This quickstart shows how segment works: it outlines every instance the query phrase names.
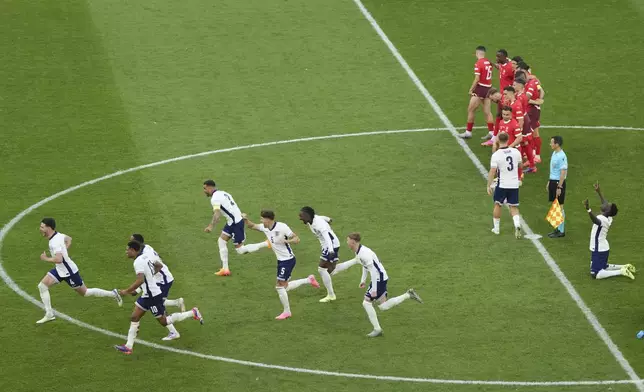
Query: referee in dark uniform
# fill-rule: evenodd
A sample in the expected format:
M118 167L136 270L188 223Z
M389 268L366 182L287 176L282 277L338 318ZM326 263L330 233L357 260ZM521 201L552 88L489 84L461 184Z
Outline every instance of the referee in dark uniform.
M566 180L568 169L568 164L567 157L564 151L562 150L563 140L561 136L553 136L550 141L550 145L553 151L550 163L550 172L549 181L547 185L547 189L549 194L549 201L552 202L557 198L561 207L564 220L553 232L547 236L551 238L558 238L565 237L565 215L564 206L566 191Z

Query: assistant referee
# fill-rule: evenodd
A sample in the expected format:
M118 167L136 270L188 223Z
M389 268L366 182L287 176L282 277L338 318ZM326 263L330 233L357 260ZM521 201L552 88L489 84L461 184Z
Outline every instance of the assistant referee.
M548 234L548 237L553 238L558 238L565 237L565 233L564 229L565 223L565 217L564 206L566 191L566 180L568 169L568 163L566 153L562 150L563 140L562 136L553 136L550 141L550 145L553 151L550 163L550 172L549 181L546 188L547 188L549 195L549 201L552 202L557 198L562 210L564 221L552 233Z

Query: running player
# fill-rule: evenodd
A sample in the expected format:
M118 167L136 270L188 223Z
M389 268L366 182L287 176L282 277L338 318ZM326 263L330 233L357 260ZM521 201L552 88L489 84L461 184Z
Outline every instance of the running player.
M145 314L149 310L161 325L165 326L176 334L178 333L172 324L179 322L191 317L203 324L203 317L196 306L190 311L179 313L175 313L169 316L165 316L165 308L161 288L155 283L154 276L157 272L161 270L162 266L159 258L153 254L143 254L143 245L136 241L130 241L127 245L126 254L129 259L135 259L133 264L136 276L136 280L131 284L129 288L120 291L120 295L134 295L137 288L141 287L142 293L136 302L131 317L131 323L125 344L114 346L116 350L128 355L132 353L134 341L138 333L139 325L141 319Z
M49 244L50 258L44 251L40 256L40 260L56 265L42 279L38 285L39 292L45 309L45 316L36 323L42 324L56 319L51 303L51 299L49 291L50 287L64 281L81 296L88 297L92 296L99 297L109 297L115 300L120 308L123 303L121 297L116 289L110 291L97 288L87 288L84 283L79 273L79 269L72 259L69 257L68 250L72 243L72 238L56 231L56 221L52 218L43 218L40 224L39 230L42 236L49 239Z
M373 303L375 301L379 302L379 309L385 311L400 304L408 299L412 299L422 304L422 300L413 288L408 289L406 293L388 300L387 293L388 275L383 265L373 251L365 246L361 245L361 235L358 233L350 233L347 238L347 245L356 255L356 259L363 267L361 281L359 287L364 288L366 284L366 278L369 273L371 280L363 301L363 306L373 327L373 331L366 336L371 337L377 337L383 334Z
M593 224L590 237L591 265L590 275L595 279L603 279L615 276L625 276L631 279L635 278L633 274L636 270L634 266L630 264L622 265L608 264L609 252L610 248L607 239L607 235L609 230L612 225L613 219L618 213L618 208L614 203L610 203L606 201L601 193L599 183L595 183L594 187L601 201L601 214L595 216L590 208L588 198L583 203Z
M507 133L499 133L498 138L500 145L500 149L493 154L491 158L490 169L488 175L487 187L486 187L488 195L492 195L492 188L494 188L493 233L500 234L500 221L502 209L502 205L506 202L510 207L510 212L512 216L515 229L515 236L517 239L521 238L521 226L518 206L519 206L520 169L522 164L521 153L515 148L508 146L509 136ZM498 177L496 187L492 186L498 173Z
M333 288L331 275L334 271L339 258L339 253L340 243L337 236L332 229L330 225L332 219L328 217L316 214L312 207L307 206L300 209L299 217L302 222L307 225L319 240L321 247L321 253L318 271L327 290L327 296L318 301L324 303L336 300L336 296Z
M470 99L468 107L467 122L467 126L466 131L460 134L459 137L468 139L472 137L472 130L474 125L475 111L483 103L483 109L486 119L489 133L494 131L494 126L493 117L491 113L491 102L488 96L488 92L491 86L493 64L485 57L486 49L482 46L477 46L475 53L477 60L474 69L474 80L468 92Z
M216 183L210 179L203 182L203 189L206 196L211 198L211 203L213 210L213 216L211 222L203 231L210 233L218 222L223 212L227 221L218 240L219 251L222 264L222 268L214 275L221 276L230 276L230 271L228 261L228 252L227 243L232 237L236 252L239 254L251 253L270 246L267 241L254 244L244 245L245 237L244 222L242 218L240 209L230 194L217 189Z
M278 320L284 320L292 316L287 292L295 289L303 285L308 284L316 288L320 287L314 276L310 275L306 278L299 279L289 282L291 274L296 264L296 260L290 245L299 243L301 239L284 223L275 221L275 215L273 211L267 210L262 210L260 214L262 224L256 224L249 220L246 214L243 214L243 218L248 226L253 229L264 233L267 237L271 244L271 248L277 257L277 273L276 290L283 307L283 312L275 318Z

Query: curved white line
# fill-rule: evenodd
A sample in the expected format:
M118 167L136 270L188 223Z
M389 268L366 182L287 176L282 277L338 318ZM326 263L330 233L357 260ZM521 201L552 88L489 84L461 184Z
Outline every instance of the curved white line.
M246 145L192 154L159 161L115 172L74 186L54 194L36 203L22 211L7 223L0 231L0 276L7 286L23 298L42 309L44 305L21 288L14 282L3 267L2 248L5 238L11 229L27 215L36 209L49 202L79 189L125 174L169 163L220 153L277 145L311 141L373 135L411 133L448 130L446 128L424 128L420 129L394 130L367 132L310 137ZM175 348L137 339L138 344L165 351L211 360L254 367L287 371L299 373L360 379L373 379L387 381L440 384L485 385L512 386L571 386L635 384L640 382L632 380L563 381L538 381L462 380L404 377L348 373L301 368L261 363L211 355ZM98 327L91 325L60 312L56 311L56 316L80 327L113 337L125 340L126 336Z

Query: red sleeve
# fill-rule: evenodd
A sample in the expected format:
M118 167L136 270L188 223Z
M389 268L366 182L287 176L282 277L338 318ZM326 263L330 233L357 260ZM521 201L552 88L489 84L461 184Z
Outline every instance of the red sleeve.
M475 64L474 69L474 73L475 75L479 75L481 74L481 70L480 61L477 61Z

